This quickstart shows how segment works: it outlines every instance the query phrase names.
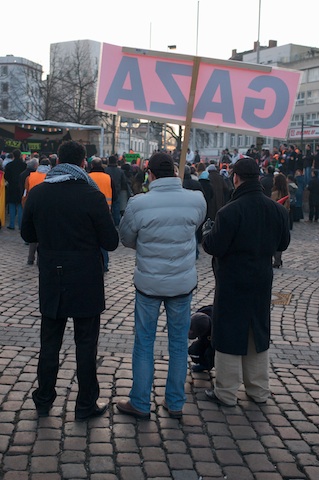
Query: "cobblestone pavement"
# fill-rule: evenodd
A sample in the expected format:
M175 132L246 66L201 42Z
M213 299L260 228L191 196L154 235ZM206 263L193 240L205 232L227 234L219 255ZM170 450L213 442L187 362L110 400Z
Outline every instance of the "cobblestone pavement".
M186 384L187 400L182 421L170 419L162 407L167 366L167 340L164 312L160 316L156 346L155 378L150 421L140 421L120 414L115 407L116 400L127 396L131 383L131 354L133 342L133 310L134 290L132 283L134 252L120 246L117 251L110 254L110 272L105 275L107 310L103 312L98 357L98 372L101 390L101 400L109 401L109 410L104 417L81 423L74 422L75 395L77 391L72 323L68 323L61 354L61 363L57 386L58 395L49 418L38 418L30 395L36 384L36 370L39 346L40 318L38 308L37 267L26 265L28 247L22 242L18 231L0 230L0 460L0 480L58 480L62 479L119 480L169 479L180 480L216 479L239 480L319 480L319 327L318 322L319 300L319 224L294 224L291 246L283 255L283 268L274 272L272 316L271 375L272 395L266 406L256 406L241 390L238 405L232 408L219 407L206 400L203 389L210 387L213 373L189 373ZM199 284L193 299L192 310L212 302L214 286L210 257L201 251L198 262Z

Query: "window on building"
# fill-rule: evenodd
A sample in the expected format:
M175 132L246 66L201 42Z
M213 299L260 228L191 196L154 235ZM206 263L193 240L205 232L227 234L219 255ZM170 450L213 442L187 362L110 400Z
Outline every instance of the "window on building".
M318 81L319 79L319 67L315 67L317 68L312 68L308 70L308 82Z
M299 92L298 95L296 102L296 105L303 105L305 102L305 92Z
M8 66L1 66L1 76L5 76L8 75Z
M243 147L244 145L244 136L242 135L238 135L238 147Z
M307 92L307 104L310 104L319 103L319 90L312 90Z
M8 93L9 89L9 87L8 83L2 83L1 86L1 93Z
M302 74L301 79L301 83L307 83L307 80L308 74L307 70L305 70L301 72Z
M220 133L219 135L218 133L218 147L221 148L224 146L224 133Z
M1 107L3 111L8 111L9 108L8 101L7 99L2 99L1 102Z
M236 138L235 134L231 134L230 139L230 145L232 148L236 147Z

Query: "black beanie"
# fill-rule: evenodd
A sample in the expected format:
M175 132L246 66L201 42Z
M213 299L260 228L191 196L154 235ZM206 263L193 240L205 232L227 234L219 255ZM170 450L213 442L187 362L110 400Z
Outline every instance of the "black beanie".
M241 179L245 180L249 180L258 179L260 175L260 171L258 165L255 160L249 157L245 157L247 158L242 158L238 160L235 164L233 168L233 173L236 173Z

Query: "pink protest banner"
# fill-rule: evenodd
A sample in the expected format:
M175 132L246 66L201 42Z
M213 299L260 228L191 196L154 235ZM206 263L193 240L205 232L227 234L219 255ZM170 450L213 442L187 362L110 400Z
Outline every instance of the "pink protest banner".
M301 78L301 72L285 69L239 62L200 58L200 63L191 122L191 126L214 126L222 130L245 131L271 137L286 138L288 128ZM96 104L96 108L101 111L172 123L185 124L192 77L193 67L195 57L125 48L108 44L102 44L101 60Z

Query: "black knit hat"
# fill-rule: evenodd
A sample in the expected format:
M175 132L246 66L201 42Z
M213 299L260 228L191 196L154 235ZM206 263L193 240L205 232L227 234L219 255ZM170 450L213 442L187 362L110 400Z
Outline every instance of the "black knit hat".
M171 156L165 153L154 153L150 159L148 165L149 170L154 174L156 178L170 177L174 177L174 164L173 160Z
M191 322L189 331L188 336L189 339L194 339L200 336L204 336L209 334L210 332L211 326L211 322L210 318L207 314L199 312L195 312L195 313L191 315Z
M238 160L235 164L233 168L233 173L236 173L241 179L245 180L249 180L258 179L260 175L260 171L258 165L255 160L249 157L245 157L247 158L242 158Z

